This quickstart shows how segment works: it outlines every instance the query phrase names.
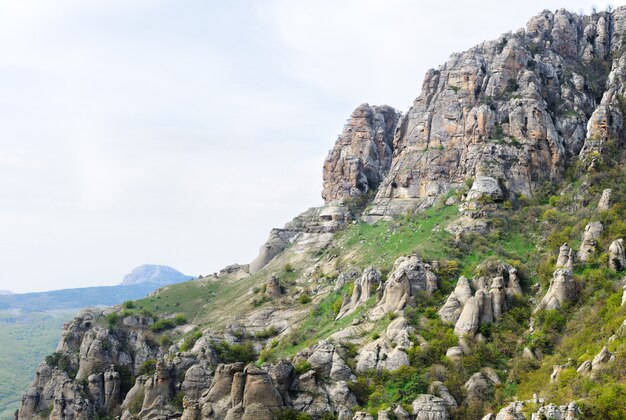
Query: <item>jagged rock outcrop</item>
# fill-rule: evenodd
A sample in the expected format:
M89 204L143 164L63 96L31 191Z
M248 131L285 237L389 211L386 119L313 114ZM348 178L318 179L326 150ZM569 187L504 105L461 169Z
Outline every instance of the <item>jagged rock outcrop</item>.
M393 138L399 116L396 110L388 106L371 106L367 104L362 104L354 110L344 129L324 163L323 174L323 189L322 196L326 203L347 198L355 198L376 190L389 170L393 153Z
M611 269L615 271L619 271L623 270L626 266L626 256L622 237L612 242L609 248L609 265Z
M563 10L554 12L545 11L530 20L525 29L501 36L498 40L485 42L463 53L453 54L443 66L426 74L421 93L407 114L400 119L394 141L394 157L388 174L380 185L369 214L370 219L402 214L408 209L426 206L451 189L460 188L466 179L484 177L499 180L507 197L514 193L530 196L543 181L554 181L562 179L567 160L578 156L583 160L597 158L610 138L619 138L623 124L617 96L624 93L626 60L623 56L621 34L624 27L624 7L611 12L582 16ZM608 80L607 87L591 83L592 74L585 72L585 67L606 60L609 65L601 76ZM610 62L608 56L612 51L620 58Z
M516 269L508 264L498 263L489 263L479 268L488 274L470 282L464 275L460 277L454 290L448 297L445 303L438 313L442 320L449 323L455 324L455 334L461 336L467 334L474 335L478 330L480 325L497 321L507 309L511 299L515 295L520 295L522 292ZM453 354L458 356L458 351Z
M431 293L438 289L436 274L432 270L430 264L423 263L418 257L414 256L401 257L396 260L386 282L382 283L383 291L381 300L379 303L377 312L382 314L402 309L407 305L413 305L415 297L420 293Z
M359 306L366 303L369 298L375 296L376 290L379 286L381 282L381 273L372 267L368 267L363 272L360 278L355 281L352 295L348 298L344 299L342 306L336 318L338 320L351 313Z
M583 234L582 241L580 248L578 252L578 257L582 262L586 262L590 256L594 253L596 249L597 243L601 236L603 231L603 226L601 222L597 221L589 223L586 227Z
M72 381L66 372L52 367L44 363L39 366L34 380L30 388L22 397L18 416L18 420L29 420L36 417L39 412L50 412L50 418L56 419L65 418L73 418L79 420L87 420L93 418L97 409L92 402L84 397L78 384Z

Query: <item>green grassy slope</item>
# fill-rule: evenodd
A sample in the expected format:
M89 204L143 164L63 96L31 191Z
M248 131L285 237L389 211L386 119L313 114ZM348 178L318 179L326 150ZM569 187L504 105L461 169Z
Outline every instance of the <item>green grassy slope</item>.
M60 338L63 324L72 318L77 310L64 310L46 313L36 312L17 315L13 312L5 311L0 311L0 419L12 419L14 411L18 408L21 394L26 390L31 381L37 366L42 362L43 358L54 350Z

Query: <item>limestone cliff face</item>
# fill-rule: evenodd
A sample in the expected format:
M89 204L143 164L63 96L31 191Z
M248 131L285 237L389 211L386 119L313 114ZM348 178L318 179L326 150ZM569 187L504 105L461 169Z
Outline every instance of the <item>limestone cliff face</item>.
M323 189L322 196L326 203L350 197L357 197L377 189L389 170L391 164L393 149L393 138L399 116L395 110L388 106L371 106L367 104L363 104L356 108L335 145L324 162L323 177Z
M368 212L371 218L397 215L413 208L429 206L438 196L462 185L466 179L485 176L499 180L509 196L519 193L529 196L545 181L557 181L563 177L566 166L579 158L591 166L611 144L622 143L624 127L620 103L623 99L626 76L626 57L621 35L626 24L626 7L614 11L582 16L562 10L553 13L546 10L530 20L525 28L479 45L463 53L453 54L445 64L427 72L421 92L407 114L401 117L392 143L386 141L388 130L396 124L390 111L364 106L358 107L324 165L324 197L326 201L354 196L378 187L373 208Z

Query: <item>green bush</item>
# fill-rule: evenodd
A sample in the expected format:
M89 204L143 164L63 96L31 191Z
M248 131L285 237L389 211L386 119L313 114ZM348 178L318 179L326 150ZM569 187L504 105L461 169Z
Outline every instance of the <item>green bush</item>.
M255 334L255 338L260 339L267 339L272 337L278 334L278 330L275 326L271 326L269 327L256 333Z
M253 362L258 358L251 342L246 342L242 344L230 344L224 341L213 344L219 360L223 363L228 363L241 362L248 363Z
M119 320L119 314L116 312L115 312L108 314L106 317L107 325L112 329L117 326L117 324Z
M138 371L139 376L140 375L144 375L151 376L156 372L156 368L157 362L155 359L148 359L141 365Z
M304 293L302 293L298 298L298 302L301 304L306 304L310 303L312 299L311 298L308 294Z
M296 373L301 374L305 373L311 370L312 368L311 364L306 360L302 360L302 361L297 362L294 364L294 368L296 372Z

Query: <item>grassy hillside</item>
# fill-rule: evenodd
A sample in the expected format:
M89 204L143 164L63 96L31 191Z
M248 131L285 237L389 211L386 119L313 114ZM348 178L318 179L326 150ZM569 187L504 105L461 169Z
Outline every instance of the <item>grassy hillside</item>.
M12 419L14 411L18 408L21 394L25 391L32 380L36 368L47 354L53 352L60 338L63 324L71 319L77 310L62 310L46 312L34 312L22 314L14 311L0 311L0 419Z

